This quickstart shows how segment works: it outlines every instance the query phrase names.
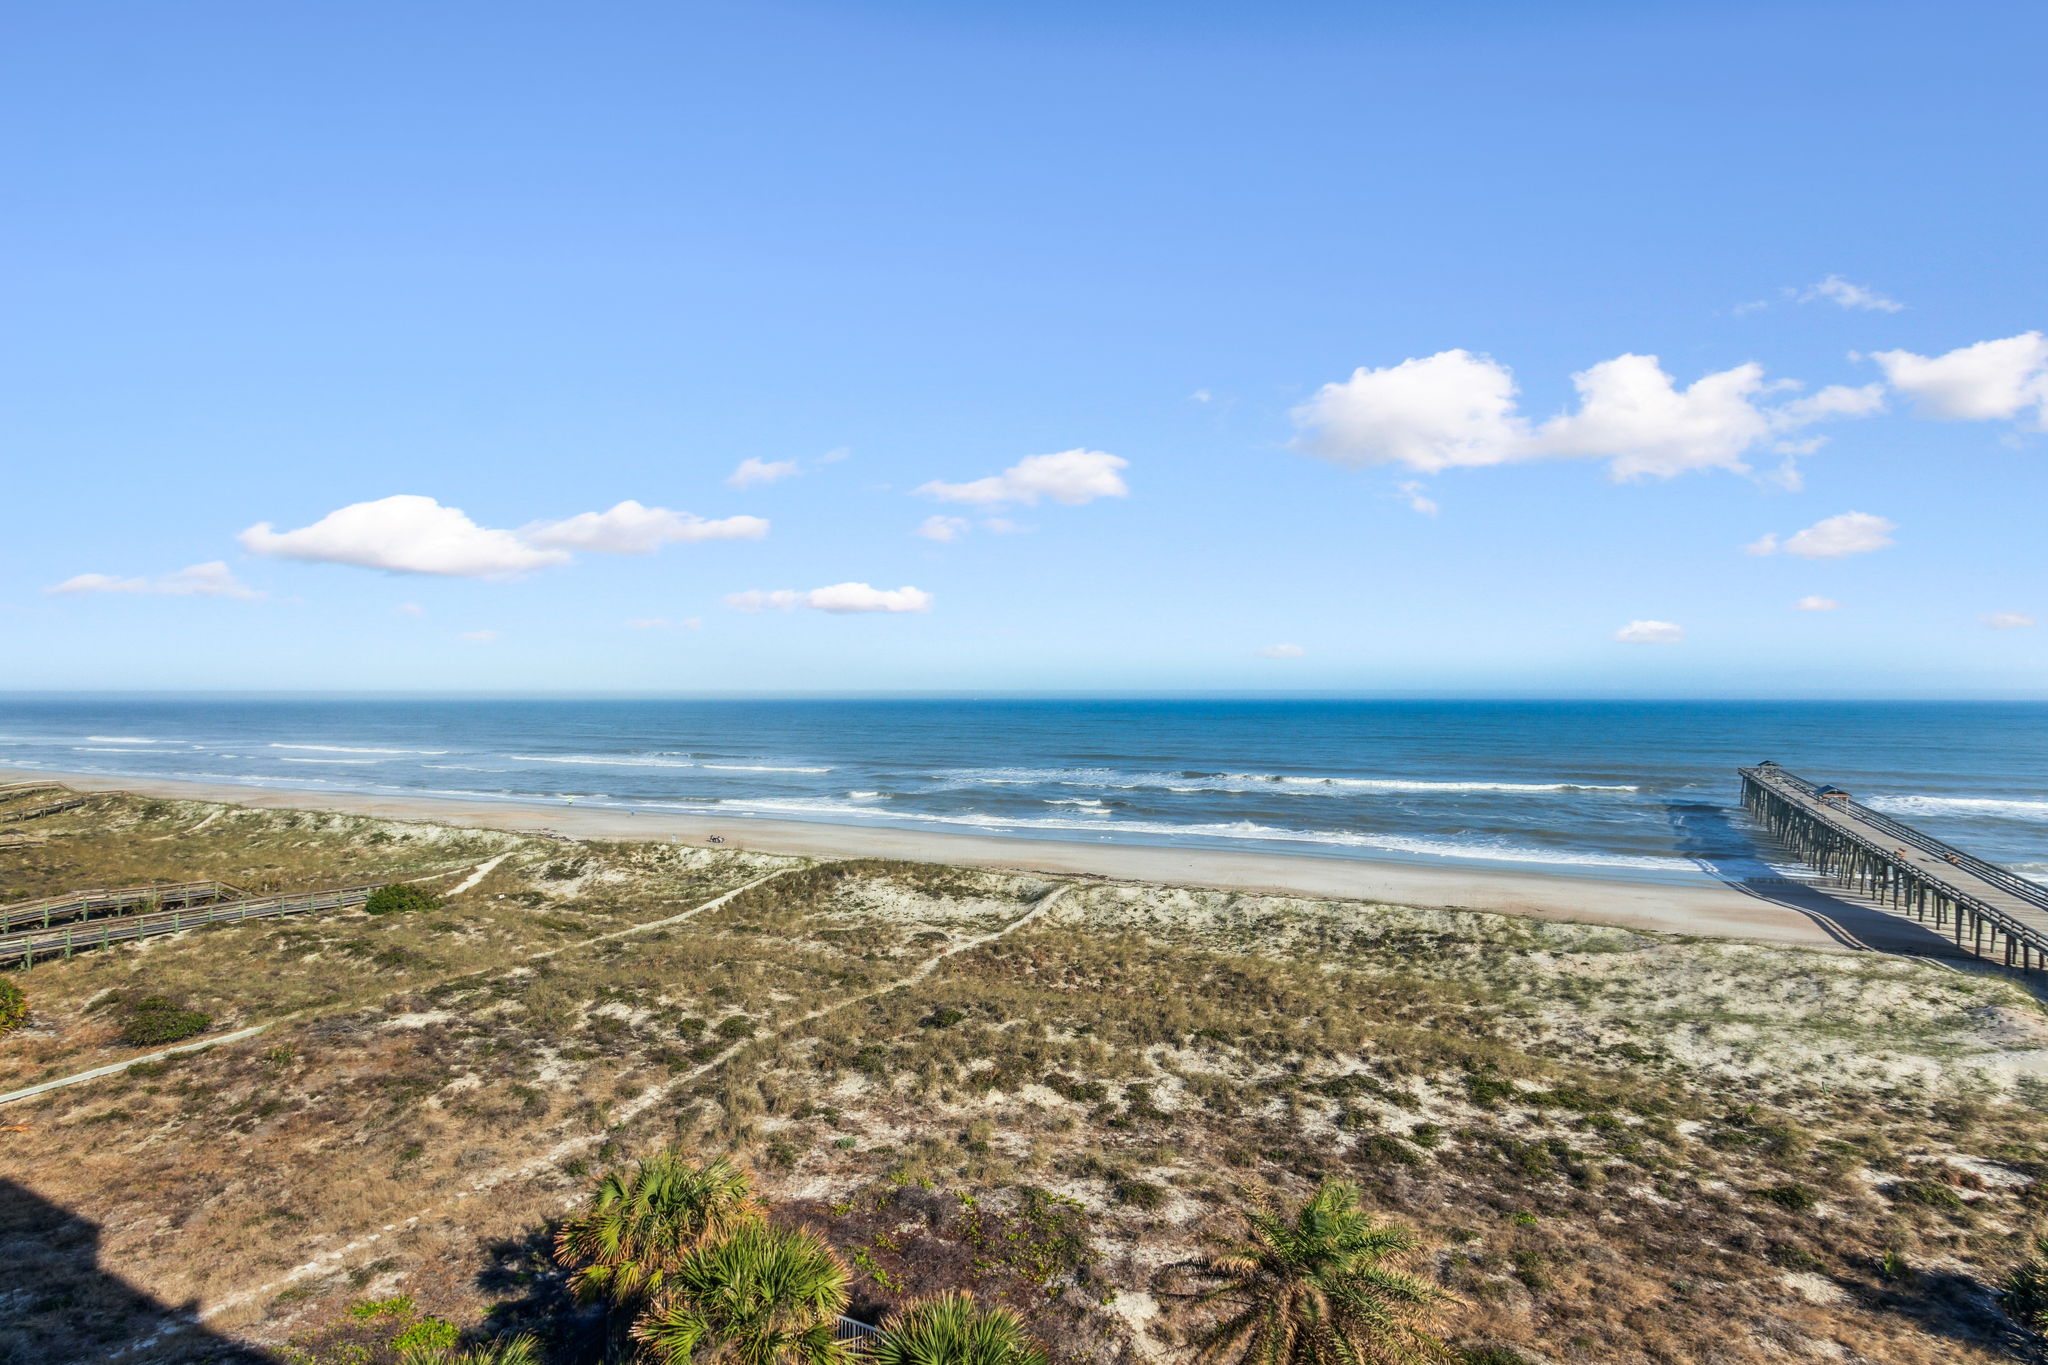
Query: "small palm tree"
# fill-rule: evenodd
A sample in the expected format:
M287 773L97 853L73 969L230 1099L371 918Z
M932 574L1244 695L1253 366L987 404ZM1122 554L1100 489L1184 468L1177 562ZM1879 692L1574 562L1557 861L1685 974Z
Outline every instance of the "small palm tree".
M760 1215L747 1173L720 1156L699 1165L673 1151L665 1151L627 1171L610 1172L599 1181L584 1210L567 1221L557 1235L557 1257L573 1268L569 1285L579 1299L607 1302L611 1321L609 1354L615 1356L633 1319L661 1289L668 1275L705 1242L759 1221Z
M1019 1316L1006 1308L981 1305L968 1293L953 1291L906 1305L869 1346L868 1353L877 1365L1046 1365L1046 1351L1028 1336Z
M666 1277L662 1292L633 1328L632 1335L660 1365L679 1365L696 1360L730 1362L734 1365L846 1365L848 1349L836 1339L837 1321L847 1303L848 1270L826 1242L812 1231L777 1229L757 1222L743 1225L724 1238L702 1244Z
M1266 1209L1245 1212L1249 1236L1224 1246L1194 1267L1195 1276L1208 1284L1198 1299L1221 1308L1221 1317L1198 1336L1198 1361L1257 1365L1417 1365L1454 1359L1451 1350L1427 1330L1432 1311L1451 1297L1426 1281L1395 1268L1419 1244L1412 1231L1374 1222L1360 1207L1360 1189L1346 1180L1328 1180L1291 1217Z

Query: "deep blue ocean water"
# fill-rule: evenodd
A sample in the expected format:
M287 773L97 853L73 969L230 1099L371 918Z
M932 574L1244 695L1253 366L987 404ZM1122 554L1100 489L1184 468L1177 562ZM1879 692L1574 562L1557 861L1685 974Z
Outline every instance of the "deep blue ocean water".
M1761 870L1733 816L1737 765L1769 758L1812 778L1839 783L1883 810L1993 860L2048 879L2048 703L1782 703L1124 700L472 700L0 699L0 766L422 796L529 800L1092 841L1180 844L1408 861L1539 868L1646 879Z

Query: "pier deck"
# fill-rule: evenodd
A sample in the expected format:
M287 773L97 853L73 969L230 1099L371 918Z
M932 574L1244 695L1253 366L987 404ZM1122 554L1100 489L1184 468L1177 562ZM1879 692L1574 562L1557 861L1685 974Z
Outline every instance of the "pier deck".
M1872 897L1950 934L1957 945L2004 965L2031 971L2048 969L2048 888L1973 856L1839 794L1770 763L1741 769L1744 803L1752 818L1809 864Z

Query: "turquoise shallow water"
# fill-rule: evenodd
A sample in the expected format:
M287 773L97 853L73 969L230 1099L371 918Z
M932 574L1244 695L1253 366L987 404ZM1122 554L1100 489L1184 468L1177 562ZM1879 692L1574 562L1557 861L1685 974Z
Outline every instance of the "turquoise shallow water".
M0 766L426 796L543 800L1076 840L1195 845L1421 862L1540 868L1644 879L1761 872L1754 848L1733 819L1736 766L1771 757L1797 772L1844 785L1879 808L1993 860L2048 879L2048 703L1453 702L1183 700L849 701L226 699L125 698L0 699Z

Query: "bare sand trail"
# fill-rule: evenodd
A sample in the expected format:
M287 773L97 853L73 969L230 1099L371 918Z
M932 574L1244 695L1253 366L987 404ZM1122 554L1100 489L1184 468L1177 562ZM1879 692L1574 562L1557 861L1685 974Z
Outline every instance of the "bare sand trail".
M977 867L1282 894L1452 907L1678 933L1823 947L1857 944L1909 952L1940 952L1942 942L1912 923L1800 885L1737 887L1707 876L1681 884L1260 852L1059 841L746 818L735 819L547 803L381 795L50 772L23 774L86 790L109 790L273 809L305 809L580 838L703 841L718 833L735 849L826 858L885 857Z

